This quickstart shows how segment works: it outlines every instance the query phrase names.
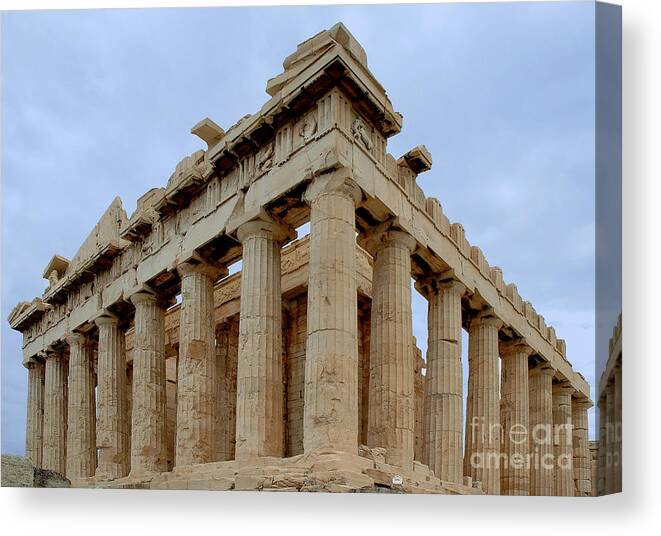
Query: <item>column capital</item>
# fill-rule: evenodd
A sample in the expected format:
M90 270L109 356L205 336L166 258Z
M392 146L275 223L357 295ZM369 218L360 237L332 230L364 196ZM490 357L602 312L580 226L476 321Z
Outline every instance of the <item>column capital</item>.
M445 274L433 274L433 275L418 279L415 284L416 289L423 295L427 296L433 292L440 290L451 292L453 292L462 296L466 293L467 287L459 280L453 277L449 277Z
M119 322L119 318L115 315L107 311L104 311L94 319L94 322L98 327L112 325L117 325Z
M538 365L530 369L530 373L553 377L555 373L554 369L546 362Z
M558 383L553 384L552 388L553 392L562 395L569 396L573 395L576 391L572 385L566 380L563 380Z
M499 351L502 357L506 357L511 355L525 353L527 357L528 357L534 353L534 351L527 343L524 338L519 338L509 341L503 341L499 343Z
M491 309L487 309L482 311L473 317L470 321L470 328L475 327L479 325L485 325L498 328L499 329L503 327L504 323L500 318L496 317Z
M64 340L71 346L75 344L84 344L89 342L89 338L84 334L79 332L72 331L65 334Z
M28 358L23 361L23 365L25 368L29 370L44 365L43 358L39 354L35 354L37 355Z
M360 246L374 256L381 247L388 245L399 245L408 249L410 254L417 248L417 242L411 235L406 232L399 230L397 224L397 219L393 218L369 230L358 237L358 242Z
M307 188L303 196L303 201L309 204L319 197L330 194L333 195L341 195L352 200L356 207L362 201L363 196L362 190L354 180L351 169L346 167L342 167L329 173L325 173L314 178Z
M585 397L581 397L579 398L572 398L572 405L577 408L586 410L586 411L595 405L593 403L589 398Z
M227 268L211 264L200 259L190 259L177 264L177 271L181 278L196 274L202 274L208 276L214 282L228 274Z
M62 349L58 347L49 346L44 352L46 360L65 360L66 357Z
M294 240L297 235L295 229L290 225L274 217L264 211L259 217L243 223L238 226L236 231L236 235L239 241L243 243L246 239L256 236L263 236L271 239L279 243Z

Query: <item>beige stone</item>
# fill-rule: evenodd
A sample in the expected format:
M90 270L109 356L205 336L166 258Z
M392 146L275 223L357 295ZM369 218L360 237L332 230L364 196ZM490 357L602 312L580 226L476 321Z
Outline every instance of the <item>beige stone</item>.
M545 365L539 365L529 370L529 420L530 424L529 443L529 449L532 459L530 474L530 495L539 496L549 496L554 494L554 460L553 437L553 398L552 393L553 369Z
M572 398L571 403L573 435L572 437L573 459L573 465L572 465L574 485L574 496L592 496L592 486L595 485L592 474L592 458L590 450L588 431L588 409L592 406L592 402L587 399Z
M214 461L216 446L216 420L214 414L216 398L217 365L215 351L215 334L213 318L214 303L213 284L220 276L222 272L218 269L205 263L186 262L178 266L178 270L181 275L182 298L179 346L178 378L177 383L176 456L175 466L183 466Z
M521 339L499 345L502 360L501 383L500 419L502 427L502 450L503 455L500 478L501 487L500 491L502 495L530 495L529 444L529 367L528 360L532 350Z
M573 471L573 433L571 399L574 389L563 383L553 385L552 392L553 401L554 455L554 496L574 496Z
M284 445L283 414L282 313L281 268L280 248L282 242L290 232L288 228L268 218L243 223L236 233L243 246L238 361L237 371L236 459L260 456L282 456Z
M472 477L474 482L479 482L486 494L500 495L500 447L502 432L500 421L499 394L499 364L498 331L502 325L502 321L488 314L475 317L471 322L469 332L469 371L466 418L466 428L464 458L464 473Z
M61 349L48 351L46 355L45 374L43 440L43 452L42 467L62 475L66 474L66 448L67 426L67 400L68 362Z
M329 176L321 176L311 184L305 195L310 205L310 249L307 318L307 337L305 375L304 444L305 453L325 446L357 453L358 422L357 407L358 358L356 273L355 204L360 198L360 191L342 169Z
M119 328L117 317L106 315L95 319L99 330L98 371L98 404L97 437L98 460L95 477L100 480L111 480L126 476L129 471L129 436L127 380L124 332Z
M68 386L67 464L66 475L68 479L75 480L94 476L97 462L96 443L96 401L95 396L96 380L94 374L93 351L90 339L81 333L70 333L66 339L70 347Z
M428 465L441 480L458 483L463 482L463 467L462 462L463 446L462 442L463 408L463 378L461 356L461 339L462 321L461 298L466 289L462 284L456 281L431 282L427 288L428 308L428 340L426 386L426 451Z
M131 409L131 475L165 471L167 467L166 418L166 379L165 356L165 303L151 292L139 292L130 297L135 309L135 317Z
M45 375L45 365L41 360L31 359L26 365L28 372L28 386L27 407L26 430L26 456L32 463L36 467L42 467L43 424L44 416L44 397Z
M365 242L366 248L374 253L374 266L370 345L370 385L368 445L372 447L385 447L387 463L409 469L413 467L415 422L414 371L412 344L411 279L411 264L410 257L415 245L411 237L404 233L389 230L384 233L366 237Z

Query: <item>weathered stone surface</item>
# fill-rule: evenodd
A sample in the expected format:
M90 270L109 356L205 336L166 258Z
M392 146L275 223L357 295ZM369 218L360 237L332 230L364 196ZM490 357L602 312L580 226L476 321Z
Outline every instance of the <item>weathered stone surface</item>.
M305 374L304 451L309 452L322 447L333 447L356 453L358 436L357 393L358 370L355 218L355 205L361 194L352 181L340 170L329 176L320 177L309 187L306 196L310 204L310 250L307 317L307 337Z
M131 455L130 466L131 475L165 471L167 466L166 423L166 381L165 348L165 304L156 295L146 292L133 294L131 300L135 307L132 389L131 416Z
M499 364L498 331L502 324L500 320L487 314L476 317L471 322L469 332L469 368L464 459L464 473L472 477L474 482L480 482L486 494L500 494L500 448L502 429L500 425L499 390Z
M50 470L38 468L34 466L29 458L3 454L1 457L2 461L1 472L2 478L1 487L27 487L50 488L59 488L70 487L70 481L60 474Z
M238 362L237 369L236 458L247 458L257 456L282 456L284 447L283 413L284 401L283 396L281 259L280 255L281 243L289 233L288 228L272 220L264 219L251 221L240 226L237 235L243 246Z
M67 394L68 362L61 350L47 352L45 371L45 396L44 417L43 456L42 467L63 475L66 471L67 406Z
M30 459L36 467L40 467L42 463L43 429L44 409L45 365L41 360L31 359L26 366L28 370L28 386L27 407L26 430L26 457Z
M71 333L67 337L70 348L68 391L67 462L66 476L71 480L91 477L95 475L97 457L96 448L96 399L95 395L96 379L94 373L93 350L90 339L80 333Z
M95 476L100 480L111 480L126 476L129 471L129 416L127 386L127 375L124 333L120 328L116 317L108 315L95 319L99 330L98 357L98 410L97 433L98 462Z
M508 344L501 344L500 348L502 360L501 373L501 389L500 418L503 431L502 453L504 457L501 467L501 495L530 495L529 457L529 370L528 359L532 351L523 341L515 341Z
M553 403L554 451L554 496L574 496L573 476L572 419L571 399L574 389L563 383L553 385L552 391Z
M425 286L429 303L428 312L428 340L426 386L426 459L424 460L441 480L450 482L461 483L463 479L463 467L462 463L463 447L462 429L463 421L463 378L461 358L461 337L462 321L461 298L466 288L458 281L432 281Z
M216 420L215 416L217 389L217 366L215 349L214 308L213 284L220 276L222 272L217 268L204 263L187 263L179 265L178 270L181 276L182 296L180 329L177 395L176 465L188 465L214 461L216 446Z
M530 390L529 395L530 405L529 420L530 424L529 443L530 454L534 457L534 462L531 466L530 475L530 494L536 496L546 496L553 495L554 483L553 418L553 406L552 389L553 371L550 367L538 366L529 370L529 382Z
M592 486L596 484L596 477L593 481L592 468L592 456L590 451L590 447L588 433L588 409L592 406L592 402L587 399L582 399L572 398L571 403L572 416L571 414L573 437L572 436L573 459L572 471L573 469L574 493L575 496L592 496Z

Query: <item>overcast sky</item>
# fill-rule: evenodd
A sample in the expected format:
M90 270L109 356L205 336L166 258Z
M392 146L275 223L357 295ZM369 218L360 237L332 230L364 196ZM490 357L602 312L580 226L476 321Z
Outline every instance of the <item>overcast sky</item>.
M567 342L569 361L594 384L594 5L589 3L542 3L192 9L4 13L2 21L2 452L24 453L27 373L21 365L21 336L4 321L16 303L42 294L46 284L40 275L54 252L71 258L115 195L120 195L130 216L138 197L151 187L164 186L178 160L205 145L188 131L197 121L208 116L226 129L245 114L256 112L267 99L265 81L281 72L282 61L302 41L342 20L367 51L370 69L386 89L396 110L404 115L404 130L389 142L389 150L396 158L415 145L425 144L433 155L433 170L418 177L425 194L439 198L449 219L463 223L470 243L481 246L490 264L502 267L506 282L516 282L520 291ZM414 329L420 348L426 349L426 302L414 296Z

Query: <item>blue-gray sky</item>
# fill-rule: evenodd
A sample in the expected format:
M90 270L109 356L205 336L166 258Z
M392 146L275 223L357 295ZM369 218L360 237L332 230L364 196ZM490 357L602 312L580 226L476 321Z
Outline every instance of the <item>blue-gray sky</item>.
M267 99L265 81L281 72L281 62L301 41L342 20L367 51L369 66L405 119L403 131L389 142L389 151L397 157L415 145L425 144L433 154L434 168L418 178L427 195L438 197L451 221L461 221L471 243L481 246L490 264L502 266L506 281L511 281L567 342L569 361L594 384L594 4L578 3L543 3L358 6L19 12L2 14L2 452L23 453L27 375L21 365L21 337L4 321L15 304L41 294L46 284L40 275L54 252L71 258L114 196L120 195L130 215L138 197L150 187L163 186L179 159L204 145L188 131L198 120L209 116L226 129L247 113L255 113ZM421 348L426 348L426 304L418 295L414 299L414 330Z

